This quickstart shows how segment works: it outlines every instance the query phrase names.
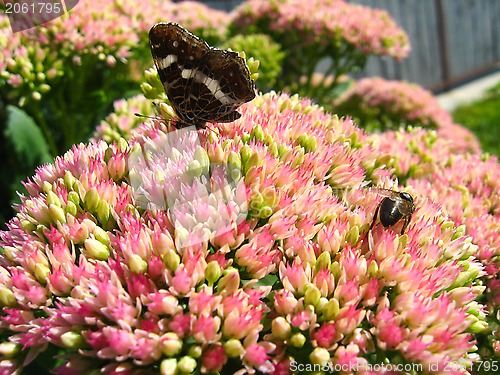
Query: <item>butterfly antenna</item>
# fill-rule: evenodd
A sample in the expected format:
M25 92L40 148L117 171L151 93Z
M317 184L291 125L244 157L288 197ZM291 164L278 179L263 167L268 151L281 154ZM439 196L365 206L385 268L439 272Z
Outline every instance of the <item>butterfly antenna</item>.
M133 114L137 117L140 117L152 119L155 120L153 119L157 119L157 117L156 116L152 116L136 113Z

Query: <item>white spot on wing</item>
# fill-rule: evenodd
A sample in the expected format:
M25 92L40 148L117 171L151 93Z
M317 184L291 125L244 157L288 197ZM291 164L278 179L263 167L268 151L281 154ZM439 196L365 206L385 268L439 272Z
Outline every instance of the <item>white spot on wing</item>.
M182 69L181 74L182 78L184 79L188 79L192 78L193 72L196 72L196 70L188 69Z
M225 105L231 104L235 102L235 101L223 92L218 81L214 79L195 69L182 69L181 74L182 78L187 79L193 78L195 82L205 85L215 98Z
M173 55L169 55L164 58L157 61L158 65L161 69L167 69L171 64L176 62L177 60L177 56Z

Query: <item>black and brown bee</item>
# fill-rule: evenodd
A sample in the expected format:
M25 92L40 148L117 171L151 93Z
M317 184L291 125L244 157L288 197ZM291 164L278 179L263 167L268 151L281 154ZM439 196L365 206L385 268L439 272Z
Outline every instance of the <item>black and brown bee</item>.
M382 225L387 228L396 224L403 219L404 223L400 234L403 235L411 220L413 212L415 211L415 206L413 198L409 193L380 188L376 188L375 191L380 195L384 197L377 207L370 228L372 231L378 216Z

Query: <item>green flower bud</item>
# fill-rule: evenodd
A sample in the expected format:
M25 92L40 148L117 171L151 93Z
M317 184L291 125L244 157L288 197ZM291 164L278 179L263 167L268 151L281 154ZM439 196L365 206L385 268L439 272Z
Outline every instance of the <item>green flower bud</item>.
M375 168L376 168L384 166L392 166L394 163L394 158L392 154L385 154L383 155L378 157L375 162Z
M325 251L319 255L319 256L316 261L316 268L317 270L322 269L326 269L330 267L331 263L331 257L329 252Z
M199 146L197 146L194 155L194 160L198 161L199 164L202 169L201 172L203 174L208 174L210 165L210 160L207 152L203 147Z
M209 285L213 285L221 276L222 274L222 270L218 262L216 261L212 261L207 264L207 267L205 273L205 277L209 284Z
M327 349L320 347L316 347L309 356L311 363L321 365L325 364L326 362L330 360L330 354Z
M262 164L262 160L259 154L255 152L256 153L252 153L252 154L245 164L245 173L249 171L251 167L260 167Z
M377 261L372 260L369 265L368 268L367 273L370 278L376 278L378 275L379 270L378 265L376 262Z
M278 146L278 154L281 156L283 156L288 153L290 149L288 145L284 144L282 144Z
M305 292L304 301L305 305L310 305L315 306L318 304L319 300L321 297L321 293L317 287L313 284L307 284L305 287Z
M274 142L273 142L269 144L268 148L268 152L274 157L278 157L279 155L279 149L276 143Z
M308 140L308 135L304 133L300 135L299 136L297 139L298 144L303 147L304 147Z
M232 168L230 171L230 175L231 181L238 181L242 179L242 174L241 169L236 168Z
M199 161L196 160L192 160L187 167L186 172L189 175L187 176L196 177L194 178L199 177L202 175L203 171Z
M233 168L241 169L242 164L240 154L235 152L236 151L231 151L228 156L228 161L227 161L230 167Z
M107 260L110 254L109 248L105 245L95 239L89 239L91 238L84 240L84 246L89 255L93 258L99 260L103 260L103 261Z
M275 187L273 186L269 186L262 191L262 194L265 204L270 207L273 208L277 206L280 198L278 193Z
M352 245L354 245L358 242L360 234L359 228L358 226L354 226L350 228L346 235L345 240Z
M278 317L272 320L272 334L277 338L281 340L285 340L290 336L291 332L291 326L285 318L281 317Z
M170 271L175 271L179 265L180 263L180 256L174 251L175 250L169 249L162 258L162 259L166 266Z
M183 344L182 340L179 337L176 333L172 332L167 332L162 336L161 341L161 348L164 354L169 357L173 357L181 352Z
M43 94L49 92L51 88L51 86L45 83L44 83L39 86L39 91Z
M109 245L110 243L110 238L108 232L98 226L95 226L93 230L94 237L100 242L105 245Z
M290 344L294 347L299 348L303 347L306 341L306 338L303 334L299 333L295 333L290 339Z
M188 356L184 356L178 361L177 366L178 370L185 373L192 374L196 368L197 367L197 363L195 359Z
M304 161L305 156L304 149L300 148L295 148L295 150L298 150L297 154L292 162L291 166L292 168L296 168L302 165Z
M56 222L62 223L66 223L66 216L64 211L65 210L60 207L56 205L52 204L49 207L49 214L51 219L53 223L58 223Z
M73 191L70 191L68 194L68 201L72 202L73 203L78 207L80 203L80 198L77 192Z
M4 358L12 358L21 351L21 346L22 345L11 342L4 342L0 343L0 356Z
M473 323L468 327L467 331L473 334L479 334L479 333L487 331L489 327L487 322L483 321L477 321Z
M188 355L193 358L198 358L202 356L203 350L200 345L193 345L189 348L188 352Z
M78 211L77 206L72 202L68 200L67 204L66 205L65 210L66 214L68 214L74 217L75 216L77 215Z
M326 321L332 320L336 318L340 310L340 306L338 300L334 298L331 298L325 305L323 308L323 319Z
M148 264L140 255L136 254L132 254L132 255L129 260L129 266L131 271L136 274L143 274L147 272L148 268Z
M150 82L150 81L158 79L158 74L156 69L154 68L149 68L144 71L144 76L145 74L146 81Z
M182 227L177 227L174 232L174 236L177 242L182 245L188 238L189 236L189 231L186 229Z
M42 191L47 194L51 191L52 191L52 184L47 181L44 181L42 184Z
M247 65L251 73L255 73L257 72L260 65L260 61L255 59L252 57L250 57L247 61Z
M224 345L224 351L226 355L230 358L238 358L243 354L244 354L245 350L242 344L239 340L235 339L229 339Z
M85 341L81 334L71 331L62 334L60 338L62 344L68 349L74 350L82 348L85 344Z
M310 136L307 141L303 146L304 147L306 152L312 152L316 151L317 147L317 140L314 136Z
M107 201L101 200L99 204L96 211L96 215L99 222L104 225L109 221L110 215L110 207Z
M214 163L224 163L225 153L223 149L220 144L217 144L213 150L211 155L211 159L210 160Z
M177 366L177 361L175 358L163 359L160 365L160 374L163 375L175 375L178 373Z
M0 305L3 307L14 307L17 305L17 301L12 290L2 286L0 286Z
M461 237L465 235L466 231L466 227L465 225L461 225L456 228L454 233L452 237L452 240L454 240Z
M26 219L22 219L20 222L21 227L24 231L28 232L32 232L36 230L36 226L30 221Z
M217 286L218 292L220 293L223 291L229 295L235 292L239 288L240 284L240 276L238 270L231 267L223 271L224 276L219 279Z
M171 106L164 102L161 102L158 107L160 114L167 120L168 120L175 117L176 115L174 110ZM163 92L163 87L162 90Z
M340 265L338 261L336 261L332 263L330 267L330 272L332 273L336 280L338 280L341 274Z
M92 187L91 189L86 192L84 199L84 206L86 210L92 213L95 212L99 204L100 200L99 194L96 188Z
M252 149L246 144L242 146L240 150L241 160L242 165L245 165L252 155Z
M260 124L257 124L252 130L250 134L251 134L251 137L255 139L260 141L264 140L265 136L265 134Z
M273 209L271 207L265 206L258 211L258 212L256 216L259 218L265 219L270 217L273 213Z
M47 205L51 205L51 204L55 205L59 207L62 207L62 203L58 196L52 191L50 189L47 194L46 201Z
M36 278L40 283L45 284L47 283L47 278L50 274L50 269L47 265L39 263L37 263L34 270L34 274Z

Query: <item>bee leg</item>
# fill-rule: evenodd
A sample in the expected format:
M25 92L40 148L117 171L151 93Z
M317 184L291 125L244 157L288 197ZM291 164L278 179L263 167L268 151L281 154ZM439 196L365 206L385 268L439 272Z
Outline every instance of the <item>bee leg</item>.
M380 204L379 204L376 209L371 225L369 230L371 231L375 223L379 212L380 206Z
M406 217L405 216L404 223L404 224L402 228L401 235L403 235L405 231L411 220L411 215L410 215Z

